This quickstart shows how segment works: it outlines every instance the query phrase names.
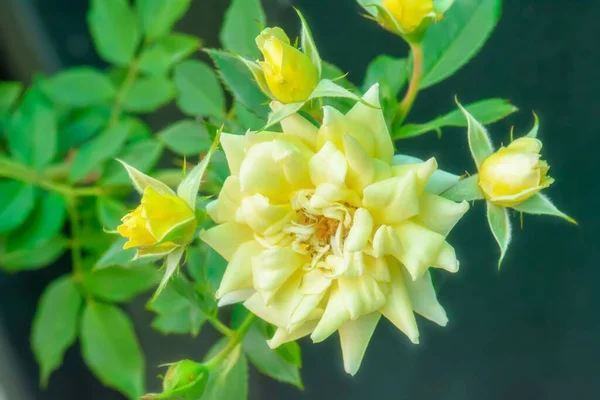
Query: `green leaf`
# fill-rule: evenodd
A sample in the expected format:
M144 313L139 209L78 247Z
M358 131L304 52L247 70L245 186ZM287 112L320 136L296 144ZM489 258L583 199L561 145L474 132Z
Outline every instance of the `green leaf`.
M196 303L183 296L170 284L152 301L148 303L148 308L158 314L154 319L152 323L153 328L164 334L189 334L197 336L202 326L206 321L206 317Z
M321 77L322 71L322 61L320 56L310 28L306 20L301 12L297 8L296 11L301 21L301 35L300 39L302 51L310 58L312 62L317 68L318 72L318 76Z
M20 82L0 82L0 116L10 111L17 101L22 92L23 88L23 84Z
M121 160L126 162L143 172L148 172L153 169L161 157L163 150L163 144L159 141L155 139L145 139L129 144L116 156ZM127 172L119 162L111 160L107 165L101 180L104 184L113 185L125 185L130 183Z
M185 15L191 3L191 0L137 0L136 5L143 29L148 40L155 40L168 34L171 30L173 26L179 19Z
M94 42L96 49L101 57L108 62L120 66L128 66L133 58L141 37L136 17L130 5L128 0L91 0L91 8L88 14L88 23Z
M485 198L483 193L479 186L479 175L472 175L468 177L461 180L455 185L447 191L442 194L443 197L456 202L465 201L470 201L481 200Z
M100 380L104 384L118 390L131 399L136 399L144 394L144 357L136 336L131 322L125 313L115 306L94 302L87 305L83 314L81 330L81 346L82 354L87 365Z
M253 131L257 131L261 129L266 123L266 119L258 116L251 111L246 108L240 101L234 101L234 110L238 123L240 126L239 134L244 134L249 129Z
M356 91L360 90L351 82L347 78L347 74L341 69L335 65L327 62L322 62L322 78L335 82L349 90Z
M460 110L455 110L445 115L437 118L425 124L408 124L393 128L392 136L394 140L410 138L422 135L429 132L435 131L441 134L442 127L463 127L468 125L467 121ZM490 124L498 121L518 111L519 109L506 100L497 98L484 100L464 106L465 108L475 119L483 124Z
M175 33L161 39L155 43L141 54L139 68L141 71L150 75L166 75L173 66L187 58L200 48L201 42L198 38L190 35Z
M66 203L64 197L56 193L43 193L37 205L23 226L16 231L11 233L6 240L6 251L11 252L23 249L34 249L39 245L61 233L64 224L66 215Z
M457 101L457 104L467 121L468 129L468 138L469 146L473 159L478 167L478 169L486 158L493 154L494 150L491 140L487 131L483 125L478 121Z
M56 103L62 104L73 107L84 107L105 104L114 98L116 94L116 90L108 77L102 73L90 67L79 67L69 69L62 72L45 81L41 85L41 89L50 99Z
M448 190L458 183L461 178L460 176L438 169L432 174L432 175L427 182L425 190L429 193L440 195ZM406 165L423 163L424 161L418 158L406 155L399 154L394 156L393 161L393 165Z
M263 374L268 376L278 381L292 384L302 390L303 386L299 370L297 366L289 362L268 346L266 339L261 333L256 323L247 333L243 341L243 347L244 351L253 365Z
M492 32L500 17L501 5L501 0L462 0L456 2L448 11L441 22L429 26L423 38L424 64L420 87L425 88L433 85L449 77L469 61L482 47Z
M129 132L128 126L124 124L120 124L106 129L95 138L81 147L72 164L69 173L69 181L76 182L81 180L104 163L107 160L117 155L127 139Z
M212 116L221 119L225 117L225 99L224 94L217 77L214 72L209 66L202 62L193 60L189 60L177 65L175 69L174 80L177 91L177 104L184 113L194 116Z
M260 34L262 26L266 25L266 17L260 0L232 0L231 4L225 14L223 26L219 36L224 48L240 55L255 59L259 58L260 54L255 42L255 38Z
M96 209L99 222L107 229L114 230L121 224L121 220L128 212L128 210L122 202L110 197L98 197L96 204Z
M138 118L129 116L131 117L126 117L121 121L129 128L128 142L132 143L139 141L144 141L152 138L153 136L151 129L145 122Z
M157 138L168 148L177 154L186 156L195 155L205 152L210 148L212 142L205 127L201 122L186 120L175 123L164 129L157 134Z
M148 290L155 286L159 279L159 275L155 266L142 264L131 268L117 267L111 267L98 270L94 270L88 274L84 275L83 283L87 291L95 297L108 302L125 302L134 298L135 296Z
M201 400L247 400L248 394L248 368L246 358L242 351L241 346L238 346L231 352L227 358L212 371L204 394ZM207 356L207 360L215 356L227 343L227 339L225 337L215 345L209 352Z
M52 106L37 87L32 87L27 91L22 102L9 120L6 131L6 136L8 140L8 148L13 158L39 171L48 165L54 158L57 152L57 118Z
M149 113L155 111L171 102L175 96L175 89L171 81L165 77L157 76L151 76L136 80L125 97L123 104L123 109L135 113Z
M490 228L494 237L500 248L501 252L498 267L499 269L505 256L511 240L511 227L508 212L506 208L494 205L490 202L487 202L487 216Z
M132 261L135 256L136 251L133 249L124 250L123 247L127 240L127 239L119 237L105 252L96 263L94 267L96 269L101 269L113 266L123 266L132 265L138 261Z
M573 224L577 224L577 221L561 211L552 203L548 197L540 193L539 193L522 203L512 208L518 211L524 213L536 215L547 215L562 218Z
M40 367L40 379L42 387L46 387L51 373L62 364L64 352L75 342L77 336L79 320L79 314L82 304L82 298L74 283L71 275L66 275L55 280L47 286L42 295L33 321L31 343L35 357Z
M260 117L266 117L268 112L267 104L269 100L265 94L261 91L255 79L244 62L239 58L229 53L219 50L209 49L205 49L206 53L212 58L218 70L221 80L237 101L241 102L245 107Z
M300 368L302 367L301 349L297 342L293 341L292 342L288 342L281 345L274 350L288 362Z
M93 108L81 112L72 116L58 132L58 139L59 153L62 154L68 150L81 144L90 139L100 132L106 125L109 119L110 113L108 109L103 109Z
M16 181L2 180L0 184L0 234L13 230L23 224L33 209L35 201L35 191L33 186Z
M48 266L57 260L66 250L69 242L64 238L60 236L56 236L35 244L35 246L19 248L10 252L0 252L0 267L8 272L16 272L39 269Z
M406 84L409 78L409 72L407 66L407 60L403 58L397 58L386 55L379 55L370 63L367 69L365 79L362 88L365 93L373 84L380 83L384 97L396 97Z

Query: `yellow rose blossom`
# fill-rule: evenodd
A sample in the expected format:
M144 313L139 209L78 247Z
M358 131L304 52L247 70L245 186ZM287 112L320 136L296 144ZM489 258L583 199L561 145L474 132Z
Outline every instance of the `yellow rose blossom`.
M409 34L415 31L422 23L426 17L435 16L434 4L433 0L383 0L382 5L390 14L405 34Z
M144 190L141 204L132 212L123 217L121 225L117 227L118 234L128 239L123 248L138 248L138 255L150 255L165 254L180 246L188 243L193 237L196 226L196 219L193 211L184 200L173 194L162 194L148 185Z
M456 273L458 266L455 251L445 240L447 234L468 209L468 203L456 203L426 192L425 185L437 167L435 159L416 164L392 166L394 148L381 110L358 103L345 115L330 107L324 107L324 121L319 129L295 113L282 121L283 133L248 133L244 136L224 134L221 140L231 171L218 198L208 206L208 212L218 225L201 233L201 238L229 262L217 294L221 306L242 301L249 310L278 328L269 343L272 348L307 335L317 343L339 330L346 372L353 374L357 372L368 343L381 316L385 317L417 344L419 335L414 312L443 326L447 323L446 313L437 300L429 270L430 266ZM363 98L369 104L379 104L378 86L374 85Z
M308 56L290 44L289 38L280 27L265 29L256 39L256 43L264 58L259 64L263 71L267 85L273 96L282 103L289 103L306 101L317 85L319 77L317 68Z
M532 197L541 190L551 185L555 181L547 175L549 168L548 164L539 158L542 144L539 140L534 138L524 137L514 141L507 147L503 147L495 153L483 161L479 173L479 184L487 199L494 204L505 207L513 207Z

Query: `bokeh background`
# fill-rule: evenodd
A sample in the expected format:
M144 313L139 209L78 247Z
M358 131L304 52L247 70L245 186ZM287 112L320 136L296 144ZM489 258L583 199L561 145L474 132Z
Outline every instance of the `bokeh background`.
M486 226L483 206L478 203L454 231L451 239L462 262L459 274L441 279L440 298L451 319L446 330L420 318L421 344L416 347L386 322L379 325L357 377L344 375L338 341L333 337L319 346L303 341L305 392L301 392L251 372L251 400L353 399L415 400L600 399L600 247L599 176L600 58L600 1L505 0L502 20L481 54L452 78L422 93L409 120L423 122L452 109L455 94L465 103L488 97L508 97L522 112L490 128L496 144L507 140L511 125L525 132L533 122L532 109L542 120L541 137L556 183L548 192L557 204L580 221L580 227L570 226L558 219L526 217L523 232L517 227L512 247L500 273L496 269L497 248ZM86 369L76 345L67 352L64 366L54 374L46 391L38 390L38 371L29 344L29 333L38 298L47 283L71 269L67 258L48 269L16 275L0 274L0 400L122 400L119 394L102 386ZM67 66L86 64L103 65L94 53L85 22L87 0L0 0L0 79L30 82L36 73L49 74ZM361 16L359 7L353 0L263 0L270 24L279 24L291 33L299 28L292 6L302 9L310 23L324 59L341 67L355 83L361 83L366 65L378 54L406 55L406 45ZM128 306L147 357L149 390L159 386L157 365L179 358L200 358L217 337L207 326L199 337L163 336L149 329L151 314L144 309L144 298ZM398 143L400 151L423 157L436 156L442 168L455 172L473 171L463 129L446 129L441 140L432 135ZM218 31L229 0L194 0L191 10L177 28L201 37L206 47L218 47ZM150 119L152 126L164 127L169 110Z

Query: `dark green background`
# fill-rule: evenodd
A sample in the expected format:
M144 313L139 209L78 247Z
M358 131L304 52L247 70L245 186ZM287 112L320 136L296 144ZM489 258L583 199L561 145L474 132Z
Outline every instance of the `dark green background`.
M303 341L305 392L279 384L252 372L252 399L376 399L411 400L600 399L600 329L599 212L599 165L600 133L597 122L600 112L600 43L600 2L592 0L563 1L553 0L522 1L505 0L502 20L482 52L455 76L421 94L409 121L422 122L452 109L455 94L465 103L488 97L506 97L522 109L519 114L490 128L496 145L507 140L511 124L521 133L532 124L531 109L541 117L545 157L557 182L547 192L559 206L581 222L579 228L552 218L526 217L522 232L515 217L514 241L500 273L496 267L498 251L487 228L482 204L476 205L450 236L461 261L461 271L453 276L445 275L440 281L440 299L451 321L445 330L420 318L421 344L416 347L386 322L379 325L357 377L344 375L338 341L335 337L318 346ZM304 11L312 27L323 57L350 73L350 78L360 84L366 64L378 54L405 55L406 45L360 16L359 7L351 0L265 0L270 24L281 24L292 32L298 27L292 4ZM6 34L8 13L4 18L2 78L30 79L32 70L53 71L61 65L98 63L86 32L84 16L88 3L82 0L26 1L0 0L3 4L16 3L36 5L42 25L28 27L31 37L43 36L49 45L27 55L26 37ZM15 367L23 370L33 388L38 375L28 343L29 330L38 296L48 281L70 269L67 261L44 271L10 276L0 274L0 314L18 358ZM208 328L197 340L173 336L165 338L149 330L150 316L140 300L130 307L150 366L182 357L200 356L216 337ZM53 376L48 391L36 393L34 399L121 399L119 395L100 386L85 368L76 347L68 352L64 367ZM447 129L440 141L434 135L398 143L398 150L422 157L435 156L443 168L455 172L474 171L463 129ZM229 1L217 0L195 0L191 12L180 25L180 29L203 37L208 48L218 46L218 24ZM156 369L149 368L149 386L157 386Z

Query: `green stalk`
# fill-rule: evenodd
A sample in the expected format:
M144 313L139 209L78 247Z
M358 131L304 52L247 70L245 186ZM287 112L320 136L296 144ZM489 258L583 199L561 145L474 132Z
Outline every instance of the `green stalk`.
M394 124L400 125L404 122L412 107L420 89L419 87L422 75L423 65L423 49L421 43L409 43L412 53L413 67L412 76L409 85L409 87L403 99L398 106L394 119Z
M214 357L205 364L209 369L213 369L220 363L226 359L230 354L239 344L242 340L257 317L253 314L249 314L246 318L242 324L234 333L225 347Z

